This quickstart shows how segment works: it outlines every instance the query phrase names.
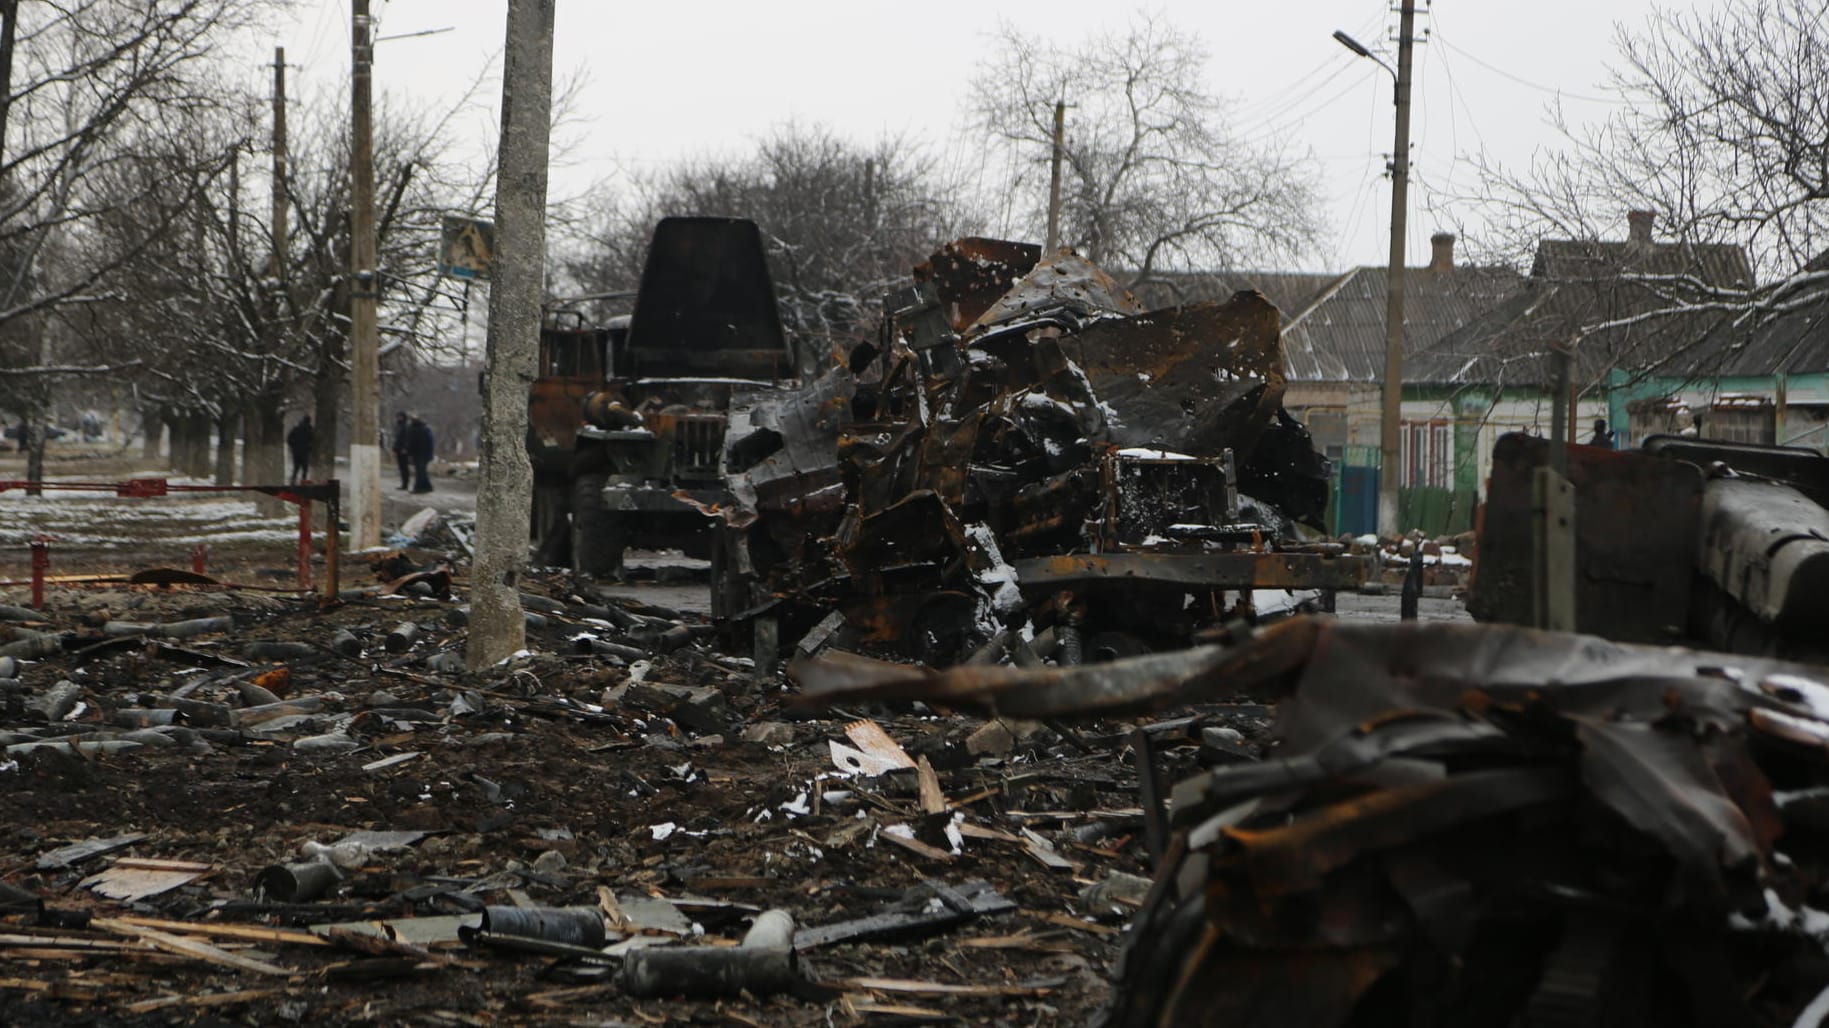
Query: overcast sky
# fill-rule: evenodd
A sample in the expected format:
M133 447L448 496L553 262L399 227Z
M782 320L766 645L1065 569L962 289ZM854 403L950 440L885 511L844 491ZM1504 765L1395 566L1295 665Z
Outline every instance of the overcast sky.
M890 135L920 140L937 150L970 144L961 129L966 81L991 50L1000 18L1063 43L1127 25L1129 7L1078 0L795 0L781 4L700 0L634 4L597 0L559 0L555 73L585 75L577 149L555 175L555 188L575 192L608 174L696 155L737 152L778 123L821 124L862 143ZM1384 0L1288 0L1278 3L1172 0L1148 8L1201 37L1211 53L1207 87L1228 102L1234 122L1251 139L1288 139L1313 153L1322 171L1330 230L1312 271L1385 262L1388 245L1389 181L1382 175L1394 134L1391 77L1330 38L1340 28L1373 48L1394 49L1397 17ZM1544 109L1559 97L1572 120L1597 121L1613 108L1606 86L1617 25L1641 26L1652 10L1651 0L1540 0L1531 4L1444 0L1421 10L1413 122L1414 183L1407 251L1411 264L1426 262L1431 232L1454 226L1455 209L1431 210L1443 195L1473 188L1470 158L1480 152L1512 165L1526 162L1536 147L1555 144ZM479 72L493 73L501 47L506 0L373 0L381 37L449 27L449 33L380 42L375 67L377 91L394 99L435 106L452 104ZM271 42L287 47L295 91L334 88L348 74L349 0L302 0L294 22L276 24ZM499 86L492 81L479 108L458 124L477 139L494 132Z

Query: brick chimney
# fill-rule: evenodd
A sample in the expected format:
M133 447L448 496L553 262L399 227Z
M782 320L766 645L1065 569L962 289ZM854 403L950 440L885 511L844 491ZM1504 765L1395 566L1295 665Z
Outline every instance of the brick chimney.
M1655 212L1647 210L1634 210L1628 212L1627 218L1629 226L1628 242L1637 245L1650 245L1652 241L1652 229L1655 217Z
M1438 232L1431 236L1432 256L1429 271L1451 271L1454 267L1454 245L1457 237L1452 233Z

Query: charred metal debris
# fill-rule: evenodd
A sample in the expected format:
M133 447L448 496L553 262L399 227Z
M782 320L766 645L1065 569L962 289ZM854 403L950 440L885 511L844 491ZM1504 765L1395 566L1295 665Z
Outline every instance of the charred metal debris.
M725 480L733 500L714 548L713 613L731 637L800 640L806 651L834 644L900 653L933 666L1043 658L1070 664L1184 645L1225 623L1314 604L1365 580L1365 565L1333 543L1305 543L1300 525L1319 526L1327 498L1327 466L1304 428L1281 407L1284 385L1277 309L1257 293L1146 312L1103 271L1069 251L1043 262L1035 245L964 238L915 269L914 284L889 298L881 337L851 353L849 361L795 394L765 393L734 402L724 453Z
M1770 1025L1814 1022L1829 999L1829 963L1824 954L1824 796L1829 794L1829 673L1816 666L1492 625L1371 624L1298 617L1237 642L1074 669L961 668L926 672L852 659L805 661L796 669L808 695L826 703L898 698L1054 718L1179 705L1243 693L1279 700L1268 759L1220 766L1175 784L1166 803L1141 773L1145 821L1164 825L1154 882L1131 927L1106 1026L1167 1025Z

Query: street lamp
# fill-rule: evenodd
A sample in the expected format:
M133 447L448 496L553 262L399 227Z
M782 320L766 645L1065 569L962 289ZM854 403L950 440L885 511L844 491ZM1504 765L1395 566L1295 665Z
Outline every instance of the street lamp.
M1399 489L1401 454L1401 425L1405 259L1412 37L1415 0L1402 0L1396 69L1343 31L1334 31L1333 38L1356 55L1374 61L1394 77L1395 137L1391 166L1393 184L1387 280L1385 367L1382 388L1381 453L1378 501L1378 533L1387 536L1398 535Z

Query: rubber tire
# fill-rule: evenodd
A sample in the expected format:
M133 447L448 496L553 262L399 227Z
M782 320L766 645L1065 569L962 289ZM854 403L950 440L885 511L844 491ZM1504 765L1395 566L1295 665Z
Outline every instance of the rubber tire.
M573 483L572 494L571 546L573 570L578 573L605 578L619 576L625 547L619 516L603 507L602 491L608 476L604 472L580 475Z

